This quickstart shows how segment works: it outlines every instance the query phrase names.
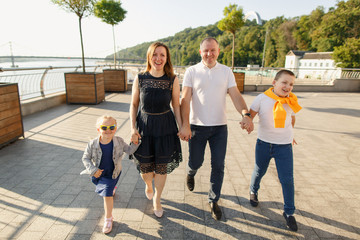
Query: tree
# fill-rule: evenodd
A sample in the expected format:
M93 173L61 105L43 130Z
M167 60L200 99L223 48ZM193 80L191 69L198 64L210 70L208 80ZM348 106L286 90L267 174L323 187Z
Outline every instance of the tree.
M280 52L279 51L283 50L278 45L281 40L278 38L282 37L278 35L280 30L278 30L283 23L287 21L286 20L283 16L269 20L264 26L266 30L265 36L266 40L264 44L264 57L263 55L264 62L263 67L279 67L276 65L278 61L277 61L280 56Z
M101 0L94 5L94 13L96 17L101 18L103 22L107 23L112 25L113 36L114 48L114 65L116 69L116 51L115 40L114 25L116 25L122 21L123 21L127 12L128 11L124 10L121 6L121 2L120 1L110 0Z
M54 4L58 5L65 10L71 12L75 13L78 16L81 45L82 55L82 64L84 74L85 72L85 64L84 49L83 44L82 29L81 24L82 18L86 17L92 14L93 12L93 6L95 2L95 0L51 0Z
M360 38L360 0L349 0L347 1L338 1L336 9L330 11L322 17L321 23L311 35L312 39L312 46L319 51L333 51L335 47L339 47L345 43L346 39L351 38Z
M247 20L243 26L236 33L235 44L233 38L233 34L229 31L221 31L218 23L193 29L189 28L175 34L176 35L161 40L171 42L172 56L176 56L176 59L181 59L181 64L184 65L194 62L198 53L198 45L203 38L207 36L213 36L218 40L221 51L218 58L219 63L226 64L230 66L232 58L232 50L234 50L233 55L233 64L236 66L246 66L246 64L257 64L262 65L262 58L264 61L263 67L283 67L286 55L289 50L316 51L332 51L337 47L342 47L349 38L360 39L360 0L338 1L336 8L330 8L326 14L324 8L319 6L308 15L292 18L286 18L282 16L266 21L262 26L257 25L255 20L251 21ZM132 53L137 56L145 56L147 48L143 48L141 44L131 48L120 51L127 54ZM234 5L230 5L225 12L230 14L235 7L231 8ZM181 47L178 52L175 49ZM338 62L345 62L343 59Z
M297 42L297 46L299 50L316 50L311 46L312 42L312 38L311 37L316 28L320 25L322 21L322 17L325 15L324 8L325 7L320 6L313 10L310 15L305 15L301 16L297 23L297 24L296 30L294 30L293 34Z
M293 36L293 32L296 27L296 21L290 20L285 19L283 23L279 25L277 29L273 32L274 40L276 44L276 48L277 56L276 60L273 65L275 67L281 67L285 65L285 61L286 55L289 51L289 50L293 50L297 49L296 42L296 41Z
M218 40L219 44L221 49L225 49L226 47L232 43L232 36L229 34L223 34Z
M258 65L262 65L262 57L264 48L264 44L266 31L263 26L258 25L254 19L255 24L250 26L246 26L249 21L248 19L245 25L241 29L237 35L237 39L235 45L238 50L240 59L235 59L235 65L237 66L246 66L247 64ZM244 51L247 54L243 54ZM239 65L239 61L241 64Z
M334 48L333 57L335 61L335 62L339 63L338 66L344 68L360 68L360 39L356 38L348 38L345 43L344 45L337 47Z
M220 21L219 21L218 25L217 25L220 30L229 32L233 35L232 56L232 70L234 67L234 61L235 41L235 34L237 30L241 28L244 24L245 22L243 18L244 18L243 10L242 7L239 7L235 4L230 4L229 6L224 9L223 13L225 17L225 18Z

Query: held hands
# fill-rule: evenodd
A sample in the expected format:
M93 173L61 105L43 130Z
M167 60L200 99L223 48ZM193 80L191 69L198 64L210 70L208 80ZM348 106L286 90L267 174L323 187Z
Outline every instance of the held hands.
M191 130L189 125L185 126L184 124L180 129L179 133L178 134L179 138L184 141L189 141L190 138L191 140L191 134L192 136Z
M139 145L139 139L141 139L141 135L139 133L135 128L132 132L131 137L131 142L137 145L138 143Z
M240 121L241 128L246 130L248 133L249 135L254 129L254 125L251 118L249 117L245 117L247 116L243 117L241 123Z
M292 144L293 145L297 145L297 141L296 143L295 139L293 139Z
M96 178L99 178L104 170L102 169L98 169L93 176Z

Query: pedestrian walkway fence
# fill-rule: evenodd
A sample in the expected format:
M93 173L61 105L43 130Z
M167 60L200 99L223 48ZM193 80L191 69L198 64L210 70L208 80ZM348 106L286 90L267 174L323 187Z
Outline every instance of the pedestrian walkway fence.
M290 69L287 69L293 71L296 77L295 85L333 85L335 79L360 79L360 69L340 68L294 68ZM239 72L245 72L245 85L267 85L271 84L277 72L284 68L235 68L234 71Z
M47 95L65 91L65 87L64 72L74 72L83 70L81 66L65 66L63 67L45 67L23 68L0 68L0 82L11 83L18 83L19 89L20 100L24 100L39 97L44 97ZM338 78L356 79L360 79L360 69L344 69L338 68L330 72L329 69L317 69L316 71L313 69L306 69L310 73L301 78L298 77L294 85L333 85L334 80ZM245 85L270 85L276 74L281 68L247 68L238 67L234 68L235 72L245 72ZM140 72L146 70L146 65L140 64L123 64L118 67L127 69L128 77L128 83L131 83L136 75ZM111 68L111 65L94 65L90 66L86 66L86 72L100 72L105 68ZM174 66L175 73L179 78L181 84L187 67L188 66ZM300 69L291 69L297 76L301 76L298 74ZM319 75L322 71L324 75Z

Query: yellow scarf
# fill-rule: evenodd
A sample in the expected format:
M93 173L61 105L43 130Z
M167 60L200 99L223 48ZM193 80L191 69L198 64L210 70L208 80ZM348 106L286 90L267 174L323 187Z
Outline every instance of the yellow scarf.
M275 128L284 128L285 126L286 112L282 104L287 103L292 110L296 113L302 109L302 108L298 103L297 96L294 94L290 92L289 96L287 97L280 97L276 95L273 91L273 87L270 88L264 92L264 94L273 99L277 101L274 105L273 111L274 125Z

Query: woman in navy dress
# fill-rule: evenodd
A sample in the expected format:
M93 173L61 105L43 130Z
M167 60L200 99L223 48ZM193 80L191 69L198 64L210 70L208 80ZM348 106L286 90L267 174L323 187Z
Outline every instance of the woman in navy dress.
M179 81L174 73L170 58L170 53L167 46L159 42L155 42L148 47L147 56L147 68L145 72L135 77L132 89L132 99L130 109L130 114L132 134L132 141L136 143L141 138L141 145L134 154L137 167L146 185L145 190L146 197L150 200L153 200L154 214L158 217L162 217L163 211L160 199L165 183L167 175L177 168L182 160L181 148L180 141L178 137L178 130L181 126L180 105L179 101L180 95L180 90ZM154 190L152 182L154 180Z

